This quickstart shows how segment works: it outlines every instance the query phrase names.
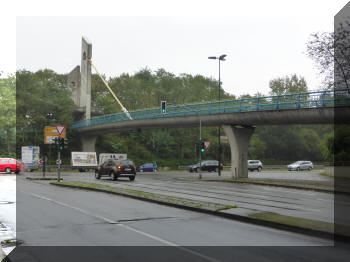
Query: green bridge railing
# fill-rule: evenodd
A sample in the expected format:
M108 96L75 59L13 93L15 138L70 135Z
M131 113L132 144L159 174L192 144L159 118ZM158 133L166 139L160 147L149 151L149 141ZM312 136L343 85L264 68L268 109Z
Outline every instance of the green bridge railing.
M133 120L131 120L123 113L119 113L101 116L73 123L72 128L78 128L114 122L129 121L142 119L163 118L198 115L204 115L221 114L243 112L263 111L296 109L313 108L331 107L350 106L350 90L326 90L322 91L318 91L272 96L245 98L234 100L225 100L212 102L174 106L167 107L166 113L161 113L160 108L138 110L129 112Z

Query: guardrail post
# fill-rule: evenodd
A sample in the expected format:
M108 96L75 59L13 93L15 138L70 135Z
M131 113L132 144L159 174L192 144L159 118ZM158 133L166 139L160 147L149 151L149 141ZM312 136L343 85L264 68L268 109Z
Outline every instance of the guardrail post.
M323 92L322 95L322 106L325 107L325 96L326 92Z
M258 112L259 108L259 98L258 96L257 101L256 109Z
M279 96L277 96L277 100L276 103L277 101L276 105L276 109L279 109Z
M224 114L226 111L226 100L224 103Z
M241 112L242 103L242 99L240 99L240 101L239 112Z
M298 96L298 100L297 107L300 108L300 100L301 94L299 92Z

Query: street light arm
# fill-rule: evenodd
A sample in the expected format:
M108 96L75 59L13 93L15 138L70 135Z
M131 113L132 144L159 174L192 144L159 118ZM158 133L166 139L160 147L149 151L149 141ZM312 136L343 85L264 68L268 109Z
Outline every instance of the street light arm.
M208 59L217 59L217 57L213 56L209 56Z

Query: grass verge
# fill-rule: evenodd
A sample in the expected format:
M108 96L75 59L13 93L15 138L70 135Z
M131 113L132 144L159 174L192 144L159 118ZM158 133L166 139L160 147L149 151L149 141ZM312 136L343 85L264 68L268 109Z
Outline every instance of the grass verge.
M127 196L139 199L144 199L155 202L161 203L165 203L170 204L174 206L185 206L191 208L203 209L209 211L216 212L237 207L236 205L232 206L228 205L224 205L217 203L193 200L183 198L164 195L147 192L132 189L128 189L113 187L106 185L76 181L72 181L68 182L49 182L53 185L69 187L88 190L93 190L102 192L111 193Z

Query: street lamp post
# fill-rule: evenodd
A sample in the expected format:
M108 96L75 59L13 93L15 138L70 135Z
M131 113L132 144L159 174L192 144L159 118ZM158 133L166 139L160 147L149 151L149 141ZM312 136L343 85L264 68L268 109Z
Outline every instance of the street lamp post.
M219 88L218 93L219 105L219 109L220 107L220 96L221 82L220 65L220 61L225 61L225 57L228 55L223 54L225 55L218 56L220 57L212 56L208 57L208 59L217 59L219 63ZM219 145L218 160L219 163L218 168L218 175L221 176L221 171L220 167L221 161L221 153L222 153L220 137L221 136L220 131L220 126L219 124L218 131L218 141Z

